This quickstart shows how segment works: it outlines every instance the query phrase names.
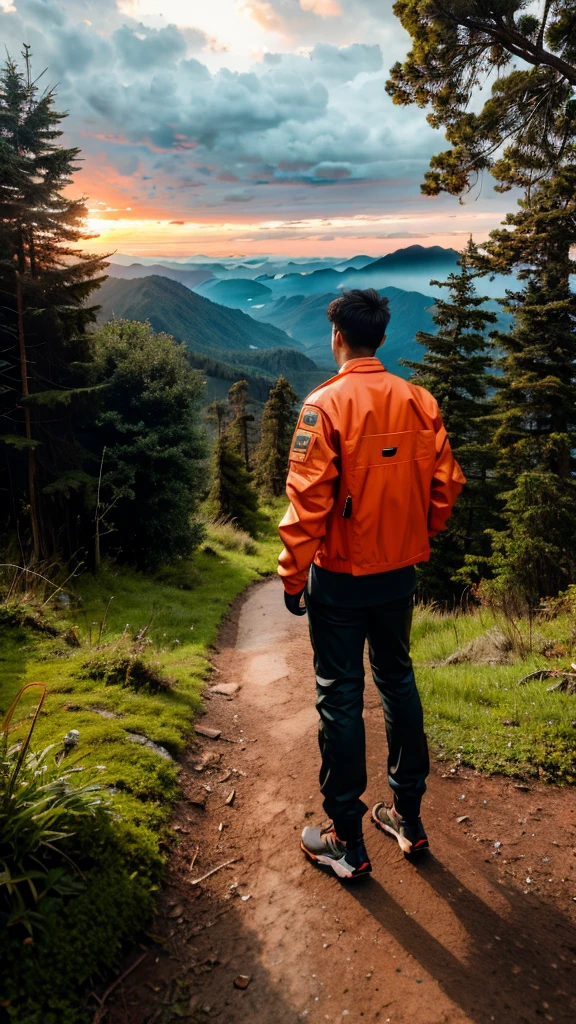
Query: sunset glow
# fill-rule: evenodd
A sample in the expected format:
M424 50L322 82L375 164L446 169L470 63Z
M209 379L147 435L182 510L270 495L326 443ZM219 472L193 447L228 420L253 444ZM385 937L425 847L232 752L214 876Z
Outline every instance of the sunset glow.
M48 68L49 82L58 82L58 108L70 112L64 124L66 144L80 147L83 159L69 194L87 195L92 248L100 252L185 257L201 252L217 255L232 252L307 255L380 254L413 242L456 246L471 232L480 240L499 223L511 200L494 193L488 179L461 206L456 198L426 199L419 188L431 154L439 149L443 139L428 126L423 110L394 108L384 89L390 65L405 54L408 42L389 6L368 0L172 0L32 0L0 3L0 34L10 52L20 53L23 39L31 44L35 66Z

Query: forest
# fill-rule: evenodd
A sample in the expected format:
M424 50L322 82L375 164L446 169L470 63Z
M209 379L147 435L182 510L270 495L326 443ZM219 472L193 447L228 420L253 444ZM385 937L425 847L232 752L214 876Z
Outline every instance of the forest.
M37 81L30 48L5 58L0 75L0 707L3 718L0 781L0 1020L17 1024L83 1024L98 1015L99 1000L131 944L154 931L150 923L174 839L169 820L179 793L179 761L191 742L211 670L209 653L230 603L252 582L275 572L289 449L306 382L312 387L330 374L284 333L291 311L268 284L278 323L249 314L248 291L235 285L231 308L218 282L193 281L199 295L167 277L147 277L146 307L131 304L142 282L108 276L112 256L90 253L86 197L71 198L83 154L64 145L65 114L59 110L57 91ZM399 371L435 395L455 453L468 481L446 532L436 537L430 561L419 567L414 645L431 740L439 760L521 780L536 778L555 786L576 783L575 724L576 664L576 230L576 8L570 0L541 4L537 14L520 2L396 0L393 11L411 38L411 51L391 69L386 89L397 107L418 105L449 146L433 157L421 188L425 195L468 197L482 180L510 198L510 213L485 242L470 237L435 288L426 328L400 349ZM461 651L481 641L491 657L477 663ZM495 304L484 285L496 280L506 283ZM219 348L224 331L248 342ZM489 80L489 97L478 104L478 88ZM154 320L164 301L170 324Z

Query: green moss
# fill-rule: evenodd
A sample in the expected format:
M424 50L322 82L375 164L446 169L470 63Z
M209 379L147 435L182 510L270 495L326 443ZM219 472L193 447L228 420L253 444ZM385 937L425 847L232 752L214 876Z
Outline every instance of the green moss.
M265 528L254 545L230 547L229 539L208 528L207 545L213 553L202 551L151 576L106 564L96 578L87 574L77 579L68 610L45 608L39 625L28 618L29 609L9 610L3 615L0 642L0 713L4 713L23 684L36 679L46 683L48 695L34 735L35 749L54 742L59 747L70 728L81 734L73 759L87 771L98 766L98 777L111 794L114 816L110 836L102 843L84 893L68 901L65 913L52 923L48 945L23 946L21 936L4 952L1 991L10 1002L7 1012L15 1024L83 1024L82 999L89 979L116 969L123 945L135 938L150 916L153 890L162 873L164 858L162 851L173 800L178 793L178 757L193 733L194 718L202 706L202 688L210 668L208 652L231 601L252 581L275 571L279 545L276 526L281 514L282 502L266 509ZM146 671L153 665L155 679L170 680L170 685L154 686L146 676L142 687L116 673L117 663L143 629L150 644L138 654ZM129 733L145 737L169 752L170 759L129 739ZM30 696L30 705L19 709L18 718L23 721L35 697ZM77 636L80 646L74 648L63 636ZM35 978L34 998L28 996L30 977ZM54 630L41 628L46 620Z

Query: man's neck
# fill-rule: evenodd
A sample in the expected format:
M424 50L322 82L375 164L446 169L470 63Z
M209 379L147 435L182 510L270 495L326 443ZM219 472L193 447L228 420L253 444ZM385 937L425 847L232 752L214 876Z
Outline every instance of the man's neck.
M337 363L340 370L348 361L357 359L374 358L376 353L375 351L370 349L346 348L339 356Z

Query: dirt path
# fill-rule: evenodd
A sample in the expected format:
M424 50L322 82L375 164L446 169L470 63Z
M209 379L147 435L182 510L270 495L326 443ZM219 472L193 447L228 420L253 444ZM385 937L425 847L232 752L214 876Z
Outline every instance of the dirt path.
M202 725L221 728L223 740L204 739L190 752L184 774L185 800L178 806L175 824L176 846L153 932L165 937L109 999L108 1024L169 1024L181 1020L227 1024L280 1024L375 1021L379 1024L509 1024L576 1021L576 813L574 793L536 785L521 789L501 780L480 778L465 770L446 778L447 768L434 767L423 811L434 853L414 866L403 857L396 843L367 826L367 837L374 875L348 887L311 866L298 849L301 825L324 820L317 784L318 766L313 678L306 620L287 615L277 580L256 585L236 608L222 632L213 685L226 681L242 686L233 698L211 692ZM366 691L369 774L368 803L387 794L382 716L376 692L370 681ZM232 858L243 858L194 887L189 882ZM251 978L243 991L233 984L240 974ZM205 810L192 802L206 798ZM234 788L233 804L225 803Z

